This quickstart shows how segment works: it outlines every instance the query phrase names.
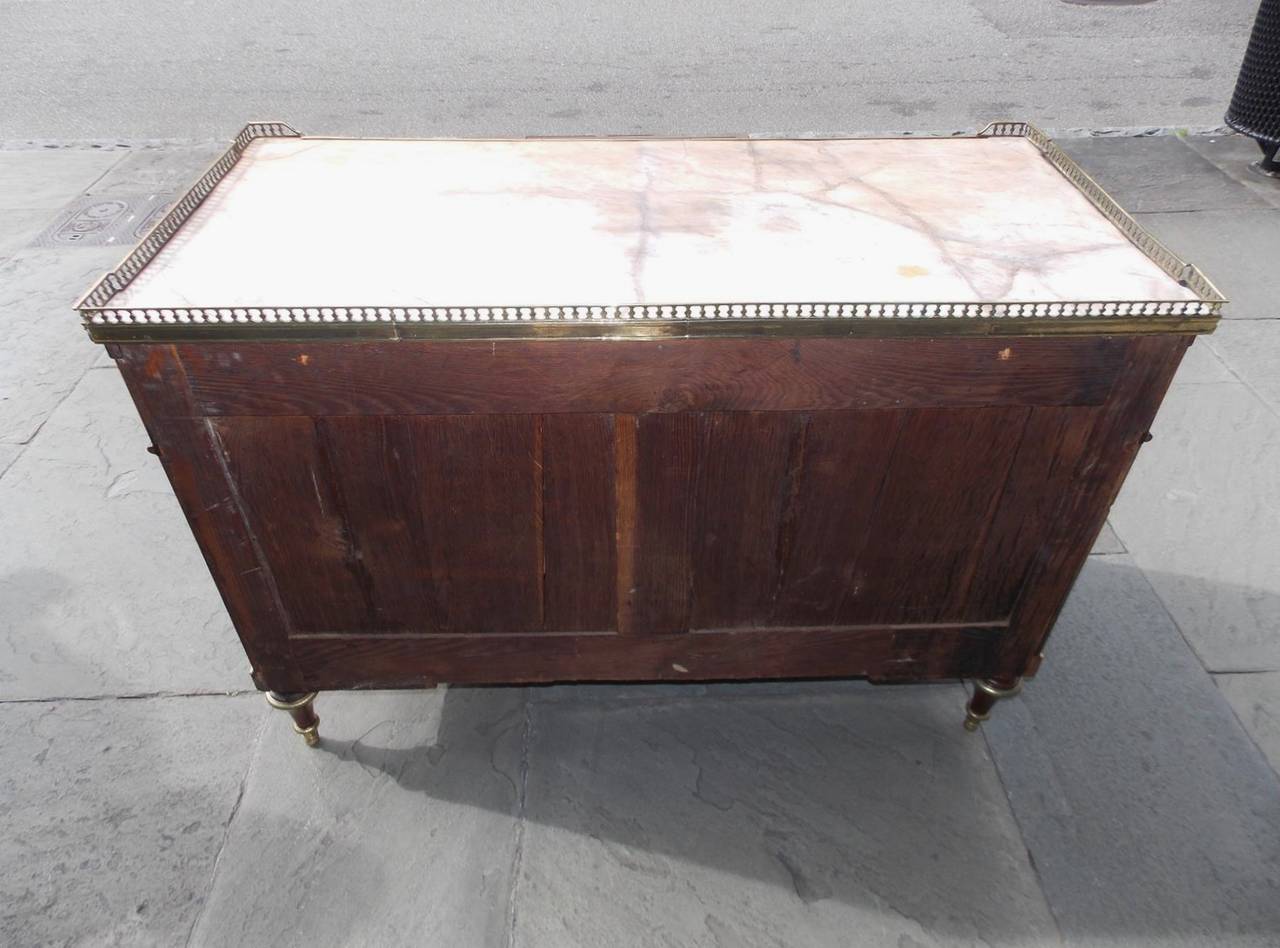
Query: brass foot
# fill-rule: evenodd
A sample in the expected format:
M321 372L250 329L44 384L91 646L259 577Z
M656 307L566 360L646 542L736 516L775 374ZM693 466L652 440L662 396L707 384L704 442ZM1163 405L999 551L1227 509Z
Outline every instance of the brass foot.
M313 708L313 702L316 697L316 692L300 694L282 694L274 692L266 692L266 699L271 707L288 712L292 718L294 730L302 737L308 747L317 747L320 742L318 731L319 719Z
M1006 679L974 680L974 693L967 706L963 729L969 732L975 732L981 723L989 719L992 708L998 700L1015 696L1022 691L1022 680L1018 678Z
M319 745L320 741L318 733L318 716L315 724L305 728L300 727L296 722L294 725L295 732L299 734L303 739L307 746L311 747L315 747Z

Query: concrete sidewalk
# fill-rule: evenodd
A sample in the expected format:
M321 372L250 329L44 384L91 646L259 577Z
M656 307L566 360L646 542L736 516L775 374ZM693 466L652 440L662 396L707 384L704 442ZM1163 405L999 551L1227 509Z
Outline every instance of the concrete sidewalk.
M1174 249L1201 265L1233 301L1218 333L1195 343L1052 640L1044 670L976 736L963 733L960 685L875 689L859 683L513 688L321 695L323 747L313 752L250 690L245 658L118 375L79 327L70 303L136 239L136 233L223 145L0 147L0 910L0 945L300 945L595 946L1280 945L1280 283L1280 184L1247 175L1255 147L1236 138L1065 140L1065 148ZM66 222L93 205L100 236L69 240Z

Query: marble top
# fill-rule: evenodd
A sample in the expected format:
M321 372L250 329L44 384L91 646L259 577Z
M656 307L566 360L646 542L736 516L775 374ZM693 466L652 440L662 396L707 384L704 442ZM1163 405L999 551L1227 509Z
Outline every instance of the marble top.
M109 307L629 305L816 301L829 302L1171 301L1197 299L1128 240L1030 141L1013 138L843 140L607 140L426 141L266 138L254 140L216 188L136 278L111 298Z

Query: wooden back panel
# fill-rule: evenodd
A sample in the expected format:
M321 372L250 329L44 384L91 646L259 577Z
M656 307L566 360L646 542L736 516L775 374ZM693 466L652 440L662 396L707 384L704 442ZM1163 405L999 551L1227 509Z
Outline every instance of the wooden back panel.
M522 415L218 418L212 424L249 524L264 549L293 630L300 633L622 631L629 634L751 627L1004 621L1017 588L1010 577L1035 551L1006 535L1020 525L1001 501L1027 426L1054 425L1056 410L993 408L867 412ZM1062 495L1062 478L1038 477L1016 485L1018 502L1044 508ZM1069 473L1078 459L1080 438L1028 463Z
M1005 642L1035 640L1010 625L1030 580L1067 589L1083 558L1054 549L1065 513L1101 522L1127 461L1080 499L1077 480L1105 454L1135 448L1185 342L1088 336L1079 339L550 341L128 345L115 352L225 595L260 679L272 687L401 684L428 677L484 681L661 676L685 655L703 657L702 678L836 673L890 675L887 663L933 678L993 661ZM1138 358L1160 362L1133 412L1124 379ZM706 636L743 634L769 644L767 668L748 650L711 647ZM270 586L245 605L239 561L254 562ZM1075 548L1093 537L1087 527L1069 536ZM193 487L193 464L209 484Z

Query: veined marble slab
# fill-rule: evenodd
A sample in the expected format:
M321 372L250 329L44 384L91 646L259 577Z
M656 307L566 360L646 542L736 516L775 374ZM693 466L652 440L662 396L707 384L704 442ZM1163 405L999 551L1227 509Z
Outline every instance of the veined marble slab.
M110 302L116 307L434 305L484 306L665 303L1189 300L1197 297L1149 261L1026 139L389 141L291 138L254 140L228 175L145 270Z

